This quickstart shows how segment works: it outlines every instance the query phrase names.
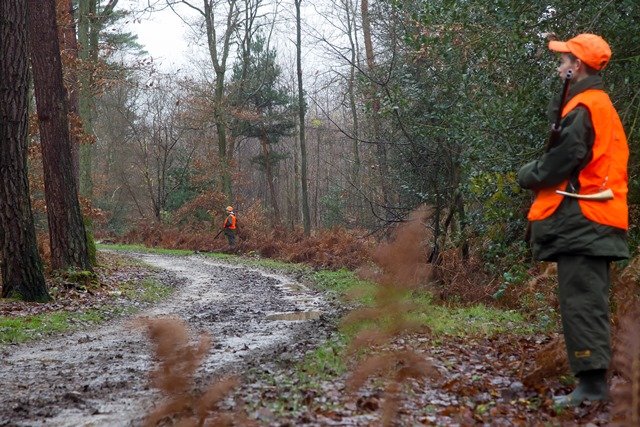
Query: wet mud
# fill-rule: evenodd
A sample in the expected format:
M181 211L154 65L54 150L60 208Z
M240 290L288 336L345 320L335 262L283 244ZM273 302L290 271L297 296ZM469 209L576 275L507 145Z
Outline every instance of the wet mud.
M146 414L161 402L162 395L150 386L149 375L154 363L151 344L136 319L170 316L185 321L197 340L197 334L208 333L213 339L211 351L197 373L197 384L205 385L223 375L240 374L247 368L275 358L297 358L326 339L334 329L339 310L317 292L285 275L216 261L201 255L183 257L145 254L129 254L157 268L156 279L176 285L176 290L169 299L132 317L119 319L85 330L32 343L0 347L0 426L140 426Z

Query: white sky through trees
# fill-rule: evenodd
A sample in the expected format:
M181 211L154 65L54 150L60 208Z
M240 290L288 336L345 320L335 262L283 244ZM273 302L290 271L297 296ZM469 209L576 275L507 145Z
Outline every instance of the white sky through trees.
M156 66L166 71L187 67L191 61L189 57L193 50L193 46L188 39L190 30L180 17L169 8L153 11L144 10L148 5L147 0L125 0L120 2L123 9L132 11L132 17L126 21L125 29L138 36L138 41L146 50L153 59ZM179 10L192 17L196 16L191 10ZM164 5L164 1L156 5L157 9Z
M120 0L118 7L132 12L131 18L127 20L124 29L138 35L138 41L147 51L152 58L157 69L168 72L180 69L182 74L188 73L196 61L210 61L207 55L206 40L198 40L193 30L166 5L166 0ZM303 59L305 74L310 75L329 68L330 64L323 58L321 42L309 35L332 30L319 11L322 1L309 0L302 3L303 23ZM277 21L274 27L270 45L277 50L278 61L283 67L283 71L295 62L295 12L293 1L281 0L277 8ZM177 5L176 9L187 22L198 20L199 14L185 5ZM275 7L271 4L264 13L268 13L268 21L272 20ZM235 57L230 56L232 64ZM202 2L196 2L197 7Z

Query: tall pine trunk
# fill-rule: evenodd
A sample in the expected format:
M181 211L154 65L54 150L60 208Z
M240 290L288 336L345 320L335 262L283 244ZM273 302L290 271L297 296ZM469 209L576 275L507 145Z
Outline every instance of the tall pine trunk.
M0 268L3 298L19 298L30 301L44 301L49 299L37 246L29 193L27 165L28 93L28 60L26 19L27 5L26 0L0 0L0 208Z
M45 191L51 250L51 264L53 269L77 268L84 270L91 270L85 229L79 205L76 182L73 175L73 171L68 119L68 101L63 82L62 68L56 21L56 9L55 0L28 0L29 43L31 50L31 59L43 161Z

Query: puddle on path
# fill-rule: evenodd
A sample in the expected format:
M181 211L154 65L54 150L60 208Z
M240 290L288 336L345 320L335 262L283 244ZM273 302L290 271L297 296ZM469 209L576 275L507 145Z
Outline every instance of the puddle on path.
M318 311L301 311L299 312L290 312L276 313L266 316L267 320L277 320L294 321L298 321L318 319L322 313Z

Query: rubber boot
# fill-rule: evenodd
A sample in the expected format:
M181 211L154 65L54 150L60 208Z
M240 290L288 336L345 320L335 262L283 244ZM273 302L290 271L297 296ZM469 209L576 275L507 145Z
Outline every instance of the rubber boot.
M595 370L584 371L577 374L579 382L575 390L569 394L564 396L554 396L554 402L555 406L564 407L577 406L581 405L584 401L602 401L608 399L608 387L606 379L606 370L605 369Z

